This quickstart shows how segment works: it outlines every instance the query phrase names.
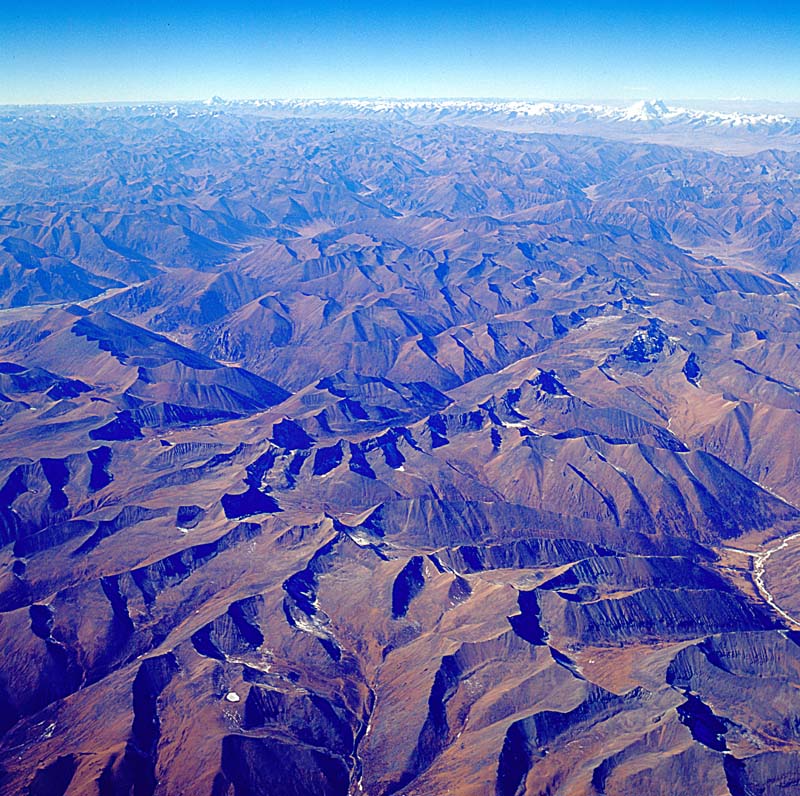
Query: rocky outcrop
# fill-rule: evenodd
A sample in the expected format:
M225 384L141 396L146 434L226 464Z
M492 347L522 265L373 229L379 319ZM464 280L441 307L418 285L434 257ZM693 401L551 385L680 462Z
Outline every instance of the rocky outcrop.
M97 781L98 792L103 796L124 792L131 792L148 796L155 794L157 785L156 768L161 730L159 715L159 697L179 670L176 659L171 654L146 659L139 668L132 685L133 721L124 753L119 759L111 758Z
M574 709L567 712L545 711L517 721L510 725L505 737L498 764L495 792L499 796L514 796L524 789L525 779L538 760L544 757L556 742L563 743L576 733L588 722L595 724L606 721L620 712L633 709L639 701L647 697L646 693L638 689L622 695L617 695L591 685L587 690L584 700Z
M212 793L216 796L227 793L231 787L237 796L270 796L276 793L295 794L299 796L346 796L349 788L349 773L344 761L339 757L328 754L312 747L291 743L275 738L257 738L240 735L227 735L222 742L221 773L216 777ZM263 775L265 771L272 772L268 778Z
M264 637L258 622L258 612L263 603L263 597L257 596L232 603L225 613L193 634L191 640L197 652L203 655L225 661L227 656L234 656L250 650L257 650L264 642Z
M420 556L415 556L408 561L397 576L392 586L392 617L396 619L405 616L412 600L422 591L425 582L424 573L424 559Z

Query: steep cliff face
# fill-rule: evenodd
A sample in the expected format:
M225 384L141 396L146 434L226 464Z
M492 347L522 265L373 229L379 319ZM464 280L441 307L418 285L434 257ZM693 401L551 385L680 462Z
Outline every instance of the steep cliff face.
M800 294L796 285L799 157L778 150L734 157L696 148L495 130L487 110L457 120L453 111L396 110L396 118L352 105L298 109L245 105L212 110L187 105L168 118L161 111L77 109L1 120L0 187L9 198L0 214L0 791L11 794L400 795L791 794L800 787L798 556L800 552ZM38 152L22 183L12 164Z

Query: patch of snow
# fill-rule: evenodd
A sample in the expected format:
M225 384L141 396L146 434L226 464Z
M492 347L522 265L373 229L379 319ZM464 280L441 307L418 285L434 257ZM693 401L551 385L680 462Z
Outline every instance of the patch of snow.
M348 535L352 541L360 547L369 547L374 541L374 539L362 531L355 530L351 530Z

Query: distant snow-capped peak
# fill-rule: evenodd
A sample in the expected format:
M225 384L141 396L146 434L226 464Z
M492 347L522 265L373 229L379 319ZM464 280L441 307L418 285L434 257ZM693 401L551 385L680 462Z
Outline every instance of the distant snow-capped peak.
M642 100L635 103L625 110L624 114L624 118L634 121L650 121L662 118L670 114L670 110L663 100Z

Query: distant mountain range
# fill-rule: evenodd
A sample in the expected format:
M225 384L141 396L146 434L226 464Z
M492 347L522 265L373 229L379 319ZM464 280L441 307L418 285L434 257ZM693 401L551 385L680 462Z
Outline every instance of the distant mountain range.
M561 102L454 100L384 100L362 99L320 100L255 100L244 102L227 102L217 97L205 103L207 107L215 108L248 106L279 111L321 113L353 113L399 118L438 118L442 120L520 119L533 120L551 124L564 123L601 123L645 124L651 127L684 125L696 128L710 127L726 129L745 128L753 132L800 134L800 119L778 114L724 112L686 109L681 107L670 107L662 100L642 100L623 107L601 104L582 104Z
M424 124L458 124L521 131L592 135L625 140L647 140L735 152L750 152L769 148L800 149L800 115L722 110L701 110L669 105L660 99L643 100L630 104L606 104L515 100L401 99L276 99L229 100L213 97L201 102L75 105L60 107L58 113L90 118L111 111L141 115L173 117L228 113L276 117L350 119L355 118ZM55 106L7 106L0 109L0 120L52 113Z

